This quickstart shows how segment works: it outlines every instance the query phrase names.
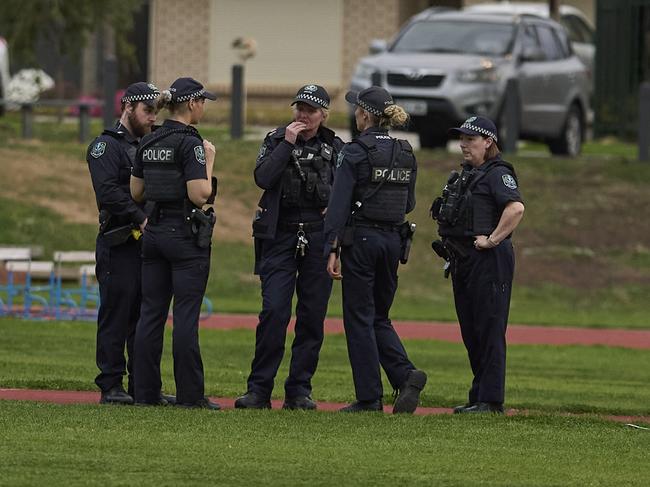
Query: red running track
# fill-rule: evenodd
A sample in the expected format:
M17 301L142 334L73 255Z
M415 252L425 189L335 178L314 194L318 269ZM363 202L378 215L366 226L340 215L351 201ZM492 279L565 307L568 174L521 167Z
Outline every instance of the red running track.
M36 390L26 389L0 389L0 400L38 401L59 404L97 404L100 396L99 392L87 391ZM631 416L607 415L602 417L609 420L626 423L645 423L650 424L650 416ZM452 414L452 409L444 408L418 407L415 414L422 415ZM336 411L347 404L340 403L318 402L318 411ZM218 403L225 409L234 409L234 398L211 397L210 399ZM508 416L528 414L530 412L511 409L506 412ZM272 400L272 409L280 409L282 405L282 400ZM384 413L392 413L392 406L384 406ZM569 413L559 413L565 416L589 416Z
M595 329L589 328L573 328L569 327L508 325L507 340L509 344L587 345L599 345L641 349L650 349L650 330ZM458 324L410 321L393 321L393 324L401 338L418 339L430 339L458 343L462 342ZM256 327L258 320L257 315L223 314L215 314L201 321L201 326L206 328L229 329L237 329L241 328L252 329ZM331 334L344 333L342 319L336 318L327 318L325 325L325 332ZM291 319L290 330L294 327L295 320Z

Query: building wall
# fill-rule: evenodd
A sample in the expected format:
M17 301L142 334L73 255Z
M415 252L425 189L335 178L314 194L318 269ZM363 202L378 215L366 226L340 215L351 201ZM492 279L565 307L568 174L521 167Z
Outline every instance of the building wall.
M208 79L209 39L210 17L209 13L210 5L210 0L185 0L181 2L170 0L152 0L150 10L149 63L149 79L162 89L168 87L178 77L189 76L203 82Z

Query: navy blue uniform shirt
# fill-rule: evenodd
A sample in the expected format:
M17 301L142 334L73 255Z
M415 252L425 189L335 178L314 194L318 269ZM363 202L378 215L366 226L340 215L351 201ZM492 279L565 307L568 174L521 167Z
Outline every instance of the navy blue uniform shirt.
M180 162L183 172L185 181L200 179L207 179L207 174L205 158L199 158L196 154L204 154L203 149L203 142L198 137L191 135L186 135L183 140L178 150L178 161ZM136 156L133 166L132 175L139 178L144 178L142 163L140 158ZM163 122L162 127L170 129L177 129L187 127L187 125L177 121L168 119ZM195 151L195 147L200 147L201 151Z
M342 232L351 213L353 206L354 191L357 184L369 181L371 172L371 168L366 150L359 144L354 141L344 146L338 157L336 165L336 173L333 187L325 220L325 226L324 230L326 238L326 253L330 249L336 239L340 239ZM363 131L360 136L371 134L376 135L377 149L385 155L386 161L390 162L395 138L387 138L387 129L372 127ZM417 166L414 160L411 178L409 184L406 214L415 208L415 190Z
M315 147L324 142L333 147L332 169L338 154L344 144L342 140L336 136L331 129L321 126L314 137L306 142L299 137L295 145L285 140L285 127L281 127L267 134L261 147L257 158L254 173L255 182L261 189L265 190L258 204L261 209L261 213L258 220L254 223L253 234L256 238L269 239L275 238L277 225L280 215L280 203L282 191L282 177L286 168L291 161L292 151L298 147Z
M108 129L88 146L87 160L99 211L106 210L117 220L119 225L131 223L141 224L147 216L141 207L131 197L129 183L134 158L139 142L137 138L133 137L123 125L119 124L113 129Z

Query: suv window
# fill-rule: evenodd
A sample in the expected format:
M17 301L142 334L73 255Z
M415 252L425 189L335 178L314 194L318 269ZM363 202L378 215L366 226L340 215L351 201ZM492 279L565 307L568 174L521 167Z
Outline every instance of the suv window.
M461 53L483 55L504 55L510 52L512 48L514 29L513 24L467 21L421 21L413 24L403 33L391 48L391 52L414 52Z
M587 43L593 43L593 33L587 24L577 16L568 14L562 17L561 22L568 32L572 42Z
M566 58L568 54L565 50L564 46L562 45L553 29L543 25L536 25L535 28L537 32L541 48L544 53L547 60L556 60Z

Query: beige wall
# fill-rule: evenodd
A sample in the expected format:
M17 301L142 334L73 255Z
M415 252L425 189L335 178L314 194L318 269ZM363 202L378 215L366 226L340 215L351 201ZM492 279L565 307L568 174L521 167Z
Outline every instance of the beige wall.
M284 0L280 3L266 0L211 0L208 81L220 91L229 91L231 66L239 61L231 46L233 40L238 37L253 37L257 42L257 53L255 57L247 61L245 74L248 93L265 92L294 94L300 85L316 82L334 91L340 88L342 76L341 54L343 50L343 0Z
M152 0L150 8L149 69L149 79L160 88L167 88L177 77L190 76L206 84L208 77L209 18L210 0L185 0L181 2L170 0Z

